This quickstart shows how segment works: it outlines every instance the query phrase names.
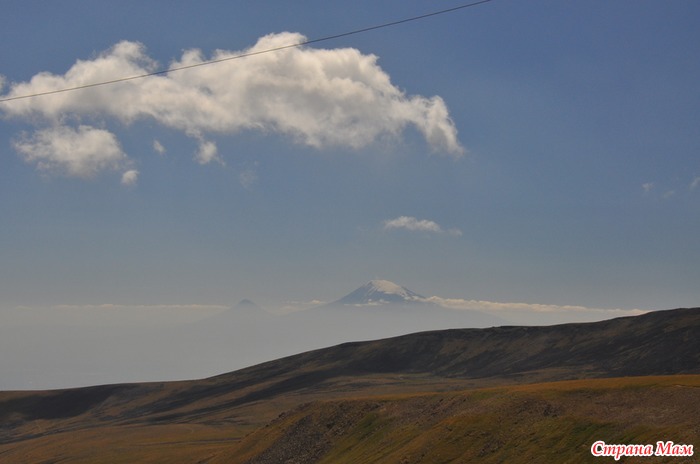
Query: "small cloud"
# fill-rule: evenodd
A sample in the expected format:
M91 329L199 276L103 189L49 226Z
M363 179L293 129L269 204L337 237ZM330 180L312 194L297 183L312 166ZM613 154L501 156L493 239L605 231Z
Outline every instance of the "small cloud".
M133 169L127 171L123 173L121 181L122 185L128 186L132 186L136 184L137 180L138 180L139 172L138 170L133 170Z
M425 298L425 301L433 303L446 308L457 310L474 310L490 312L514 312L547 313L581 313L586 312L608 314L615 316L632 316L644 314L649 311L639 309L599 308L589 307L577 305L563 305L511 302L498 302L478 300L471 300L456 298L444 298L436 296Z
M662 195L663 200L664 199L668 199L672 198L676 194L675 190L670 190L666 192Z
M49 173L84 178L91 178L103 171L120 169L129 162L128 158L121 148L114 134L106 130L85 125L81 125L76 129L65 126L57 126L37 131L30 136L26 135L14 143L14 147L28 163L35 163L38 169Z
M250 168L244 170L239 173L239 181L245 189L250 189L258 181L258 177L257 173L254 169Z
M199 146L197 153L195 154L195 158L199 164L207 164L213 161L217 161L223 164L223 160L220 159L218 155L218 149L215 143L213 142L202 139L200 139Z
M6 78L4 75L0 74L0 92L3 91L6 82Z
M700 186L700 176L696 176L691 182L689 187L691 191L694 190Z
M402 229L414 232L423 232L441 234L446 233L453 236L462 236L462 231L456 228L452 228L445 231L440 225L433 221L424 219L418 219L414 217L405 216L401 216L394 219L386 220L383 223L383 230L389 230Z
M646 194L647 193L650 192L654 187L654 183L652 182L648 182L643 184L642 183L642 188Z
M402 216L397 218L384 221L384 230L401 229L405 229L411 231L417 231L441 233L442 229L436 222L428 220L419 220L414 217Z
M166 149L165 148L158 140L154 140L153 143L153 147L154 151L160 155L164 155L166 153Z

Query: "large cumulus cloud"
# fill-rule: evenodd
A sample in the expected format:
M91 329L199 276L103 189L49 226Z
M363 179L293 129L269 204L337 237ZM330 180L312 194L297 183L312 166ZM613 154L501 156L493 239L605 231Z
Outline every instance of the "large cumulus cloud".
M380 68L375 55L364 54L354 48L320 49L303 46L262 53L268 50L306 41L301 34L286 32L264 36L250 49L239 51L217 50L208 58L200 50L188 50L168 67L172 72L74 91L9 101L0 104L3 114L42 125L36 134L24 137L31 142L18 142L17 147L28 161L49 160L51 155L38 155L33 147L44 150L52 144L45 140L53 134L65 137L66 132L109 131L103 128L116 121L127 125L143 118L149 118L169 128L179 130L198 141L199 148L194 158L201 164L220 159L215 144L208 138L215 134L232 134L242 130L256 130L278 133L291 137L295 142L322 149L335 146L359 149L384 138L398 139L405 128L411 126L421 133L432 151L458 157L464 152L444 101L439 97L409 96L391 83L389 75ZM3 98L48 92L150 73L159 68L141 43L123 41L90 60L78 60L64 75L41 72L26 82L12 83ZM100 168L101 164L90 162L89 169L66 167L63 172L78 175ZM198 67L208 60L225 60L220 63ZM99 125L100 129L89 129L88 122ZM229 59L242 54L255 54L239 59ZM95 155L81 152L78 156L90 157ZM83 128L65 128L72 124Z

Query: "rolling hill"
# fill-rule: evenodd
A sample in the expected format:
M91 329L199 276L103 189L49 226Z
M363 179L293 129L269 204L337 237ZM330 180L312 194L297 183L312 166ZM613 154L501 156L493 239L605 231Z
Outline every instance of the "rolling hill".
M503 461L596 462L588 452L593 441L655 443L656 438L692 443L700 439L700 420L695 412L700 406L700 308L663 311L595 323L534 327L501 327L427 332L374 341L350 343L291 356L227 374L197 381L112 385L53 391L0 393L0 460L6 462L438 462ZM664 457L643 462L668 462ZM691 462L676 457L672 462Z

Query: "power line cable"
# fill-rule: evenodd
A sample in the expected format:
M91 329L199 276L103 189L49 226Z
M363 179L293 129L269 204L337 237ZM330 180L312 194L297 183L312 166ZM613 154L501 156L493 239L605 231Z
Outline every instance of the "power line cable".
M72 87L0 99L0 103L61 93L74 91L89 88L108 85L170 73L202 66L210 65L242 58L294 48L358 34L411 22L439 15L445 14L491 2L493 0L482 0L465 4L454 7L420 15L351 31L281 46L273 48L240 54L220 59L205 61L199 63L156 71L139 75L131 76Z

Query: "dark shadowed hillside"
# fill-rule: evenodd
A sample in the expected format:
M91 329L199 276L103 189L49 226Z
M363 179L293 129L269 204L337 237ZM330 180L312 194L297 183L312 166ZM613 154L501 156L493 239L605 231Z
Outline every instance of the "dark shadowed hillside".
M462 329L426 332L370 342L348 343L277 360L215 378L219 381L248 378L261 382L273 378L286 378L276 386L283 390L306 386L339 376L355 376L369 374L428 374L442 377L466 379L496 379L500 382L523 382L598 377L655 375L685 373L700 373L700 308L651 312L641 316L621 318L601 322L538 327L499 327L484 329Z

